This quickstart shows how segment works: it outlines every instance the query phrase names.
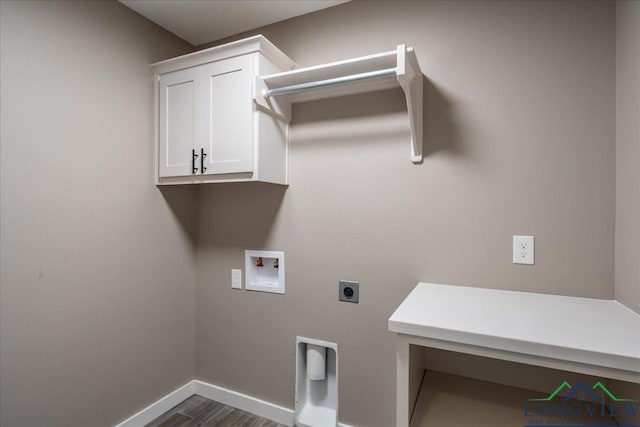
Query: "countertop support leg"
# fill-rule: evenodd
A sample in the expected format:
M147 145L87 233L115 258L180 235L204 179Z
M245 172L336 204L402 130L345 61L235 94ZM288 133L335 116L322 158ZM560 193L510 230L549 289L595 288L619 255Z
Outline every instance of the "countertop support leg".
M409 352L409 342L403 336L398 336L397 341L397 380L396 427L409 427Z

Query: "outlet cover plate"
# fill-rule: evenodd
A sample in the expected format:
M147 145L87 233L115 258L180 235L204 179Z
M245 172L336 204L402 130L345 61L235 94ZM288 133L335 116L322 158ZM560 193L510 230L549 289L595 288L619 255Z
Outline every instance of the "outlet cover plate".
M534 236L529 236L513 235L513 264L525 264L534 265Z
M359 282L343 280L339 280L339 301L349 302L354 303L359 303ZM351 288L351 292L345 291Z
M234 289L242 289L242 270L240 269L232 269L231 272L232 283L231 287Z

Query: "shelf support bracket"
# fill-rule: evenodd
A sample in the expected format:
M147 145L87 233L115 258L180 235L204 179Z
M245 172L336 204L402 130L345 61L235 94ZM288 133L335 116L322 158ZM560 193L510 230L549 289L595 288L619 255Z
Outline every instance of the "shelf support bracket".
M423 131L423 77L421 72L413 49L408 50L404 44L397 45L397 63L396 72L398 81L405 94L411 130L411 161L414 163L421 163L423 159L422 145Z

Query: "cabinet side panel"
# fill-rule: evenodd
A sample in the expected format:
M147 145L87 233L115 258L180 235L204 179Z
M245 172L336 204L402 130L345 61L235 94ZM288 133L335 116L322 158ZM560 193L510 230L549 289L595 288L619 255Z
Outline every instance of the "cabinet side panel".
M260 181L288 185L288 148L289 123L284 122L262 111L256 110L255 124L257 128L255 144L258 152L256 158L259 163L256 169L258 173L257 179ZM257 55L257 75L264 75L277 73L284 70L262 55ZM276 110L286 112L286 115L290 115L290 105L287 96L270 100L278 104Z
M260 181L288 185L287 162L288 140L288 124L274 118L263 112L256 112L257 116L258 128L257 137L259 141L258 145L259 155L259 174L257 179Z

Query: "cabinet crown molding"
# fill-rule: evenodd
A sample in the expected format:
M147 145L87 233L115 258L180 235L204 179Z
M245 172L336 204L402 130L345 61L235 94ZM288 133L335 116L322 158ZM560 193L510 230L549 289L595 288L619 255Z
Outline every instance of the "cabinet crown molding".
M163 74L207 63L257 52L262 54L276 65L282 69L287 70L293 69L297 64L265 37L262 35L256 35L251 37L202 50L197 51L170 59L157 62L150 65L157 75Z

